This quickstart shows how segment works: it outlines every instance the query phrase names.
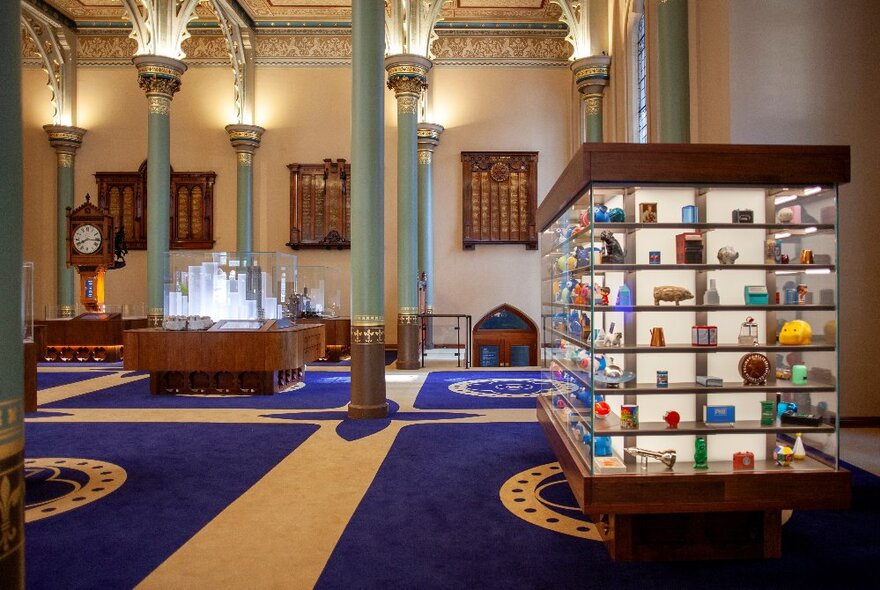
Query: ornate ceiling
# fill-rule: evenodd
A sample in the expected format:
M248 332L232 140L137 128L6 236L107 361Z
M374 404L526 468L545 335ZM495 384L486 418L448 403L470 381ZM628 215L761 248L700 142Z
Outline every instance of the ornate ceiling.
M560 12L558 6L550 4L549 0L448 0L442 11L444 21L488 22L495 23L502 22L557 23ZM351 0L235 0L245 12L249 14L257 25L270 26L286 21L349 21L351 17ZM121 0L36 0L35 4L43 4L55 9L78 25L95 26L104 23L110 25L124 20ZM199 9L200 16L209 17L210 11Z

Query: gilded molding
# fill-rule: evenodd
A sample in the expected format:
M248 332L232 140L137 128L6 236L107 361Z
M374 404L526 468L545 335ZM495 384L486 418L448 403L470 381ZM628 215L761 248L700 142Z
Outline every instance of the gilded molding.
M162 327L162 323L164 318L164 312L163 308L149 308L147 316L148 323L148 327L154 328L158 328Z
M252 166L253 162L253 154L249 152L237 152L237 160L239 165Z
M418 306L402 306L398 308L398 314L409 315L418 315Z
M423 78L399 76L391 77L390 75L386 86L395 92L395 95L399 97L408 95L417 96L428 87L427 81Z
M584 95L584 100L586 108L586 112L588 116L601 115L602 111L602 96L600 95L590 94L592 95Z
M418 163L421 165L428 165L432 164L432 151L425 149L418 149Z
M181 77L187 67L183 62L166 57L142 55L132 59L138 71L138 83L148 96L160 96L167 97L169 101L181 87Z
M447 66L568 67L572 48L564 39L564 31L456 30L441 30L431 46L436 62ZM294 29L261 29L254 39L254 59L258 66L340 67L351 63L352 41L350 30L344 29L334 31L306 28ZM77 62L79 66L94 67L128 66L137 50L137 42L118 30L82 29L77 36ZM230 60L225 38L215 31L196 30L181 44L190 66L228 67ZM39 61L34 59L35 47L27 38L22 40L22 53L27 67L39 67Z
M413 313L404 313L400 312L398 316L398 325L418 325L418 315Z
M62 152L57 153L58 166L64 168L73 168L74 164L74 155L70 153Z
M170 111L170 106L171 100L169 96L161 95L157 95L148 95L148 107L149 113L153 114L168 115Z
M418 98L409 94L403 95L398 95L397 109L399 114L417 114L418 106Z
M224 127L229 137L232 147L238 152L245 152L251 154L260 146L260 142L265 129L261 127L253 125L237 124L234 124Z
M434 123L420 122L417 127L417 139L418 149L420 153L423 151L433 152L439 144L440 136L444 130L443 126ZM430 164L430 157L428 162Z
M86 130L78 127L57 125L44 125L43 128L46 131L50 145L59 153L73 154L81 146Z
M352 318L351 324L354 326L384 326L384 315L369 315L355 314Z
M428 86L427 74L431 67L431 61L419 55L400 54L385 57L385 69L388 75L387 87L392 90L399 99L404 96L411 95L417 98ZM410 112L400 110L400 103L398 112Z
M352 344L381 344L385 342L385 330L384 326L378 326L376 327L352 327L351 332L351 336Z

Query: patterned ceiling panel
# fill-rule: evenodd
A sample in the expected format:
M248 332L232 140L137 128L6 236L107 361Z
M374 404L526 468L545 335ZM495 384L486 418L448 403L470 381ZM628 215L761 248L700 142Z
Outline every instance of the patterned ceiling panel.
M459 21L476 22L510 22L557 23L560 13L559 8L545 0L448 0L442 10L443 21L452 22ZM351 17L351 0L237 0L241 7L257 22L264 25L276 21L349 21ZM77 23L125 20L121 0L33 0L37 4L49 5ZM212 20L210 10L205 6L200 6L197 12L200 19Z

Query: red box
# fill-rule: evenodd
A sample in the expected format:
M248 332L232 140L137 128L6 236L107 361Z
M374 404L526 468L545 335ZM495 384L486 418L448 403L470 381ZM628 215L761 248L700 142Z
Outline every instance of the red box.
M704 263L704 259L703 252L704 248L703 243L703 234L699 232L687 232L676 235L676 264L700 264Z

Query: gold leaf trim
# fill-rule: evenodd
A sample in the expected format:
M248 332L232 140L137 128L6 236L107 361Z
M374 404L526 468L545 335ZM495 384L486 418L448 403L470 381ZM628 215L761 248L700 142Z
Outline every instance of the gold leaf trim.
M352 344L379 344L385 342L385 328L384 327L352 327L351 334Z

